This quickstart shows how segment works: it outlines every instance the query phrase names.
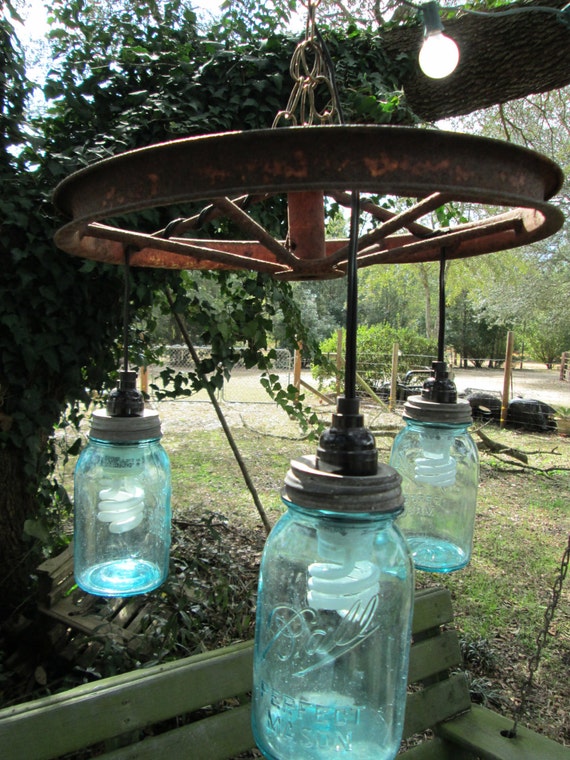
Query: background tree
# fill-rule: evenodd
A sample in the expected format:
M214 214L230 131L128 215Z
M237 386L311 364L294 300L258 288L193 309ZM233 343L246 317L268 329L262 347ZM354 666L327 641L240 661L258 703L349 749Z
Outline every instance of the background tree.
M359 294L359 315L361 322L370 325L377 323L387 323L397 328L405 327L427 336L425 317L425 292L419 269L414 265L402 265L370 268L363 270L360 275Z
M519 349L523 347L537 360L552 364L570 344L566 328L567 322L564 305L570 294L570 243L568 222L559 233L545 241L520 249L500 253L472 262L452 262L453 282L458 284L460 292L468 282L468 298L474 319L482 319L485 325L495 325L514 330ZM565 171L565 181L561 191L552 202L560 207L567 217L570 210L569 150L570 130L568 123L568 102L570 88L566 87L560 90L535 95L497 106L464 118L457 124L468 130L479 129L487 136L514 142L552 157Z

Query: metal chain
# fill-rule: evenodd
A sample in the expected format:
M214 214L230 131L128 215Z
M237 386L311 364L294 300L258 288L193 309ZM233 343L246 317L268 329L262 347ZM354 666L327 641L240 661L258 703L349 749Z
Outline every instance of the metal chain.
M327 61L316 26L315 14L321 0L308 0L305 39L298 44L293 54L290 65L290 74L295 83L286 108L278 112L271 128L277 128L282 120L293 126L332 123L339 118L340 112L336 90L331 78ZM320 87L319 95L326 104L320 111L317 104L317 91ZM325 97L328 90L328 98L321 96L324 89Z
M521 698L518 706L514 713L514 723L509 735L511 738L516 736L519 720L526 706L531 689L533 685L534 677L539 665L543 649L547 641L550 629L560 598L564 581L565 580L570 562L570 533L568 537L568 542L562 558L558 575L555 580L552 590L551 599L545 611L543 628L539 633L537 639L537 647L533 656L529 659L528 668L528 675L526 680L521 687Z

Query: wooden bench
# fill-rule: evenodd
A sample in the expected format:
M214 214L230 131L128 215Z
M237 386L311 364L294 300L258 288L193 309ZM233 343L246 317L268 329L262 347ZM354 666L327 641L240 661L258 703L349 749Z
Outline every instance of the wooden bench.
M244 642L222 649L108 678L61 693L0 711L0 757L4 760L47 760L90 748L94 749L93 755L109 760L221 760L234 757L254 747L250 724L249 692L252 685L252 642ZM560 760L570 758L570 749L522 727L518 729L516 739L502 735L512 729L512 721L482 707L471 704L465 674L455 670L462 662L456 631L448 628L453 618L449 591L441 589L427 589L416 594L405 727L405 739L433 728L434 736L399 755L407 760Z

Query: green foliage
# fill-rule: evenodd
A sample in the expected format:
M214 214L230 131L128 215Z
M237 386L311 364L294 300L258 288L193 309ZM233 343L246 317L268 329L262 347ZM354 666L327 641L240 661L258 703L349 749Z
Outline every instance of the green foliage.
M266 275L258 273L200 272L185 274L174 297L174 309L190 327L191 338L201 345L211 346L211 355L200 359L196 367L186 372L176 371L168 367L161 372L162 385L154 388L158 398L190 395L204 387L219 390L237 362L241 361L246 368L257 367L268 371L276 355L269 342L274 321L279 310L289 317L283 321L283 343L292 349L301 341L310 348L313 343L305 328L288 284L277 282ZM168 309L167 302L163 301L162 309ZM276 401L285 397L281 394L277 394Z
M549 369L556 363L560 361L561 354L570 347L570 326L566 319L557 319L553 320L549 314L544 314L536 318L527 330L526 336L528 348L528 354L537 361L543 362Z
M319 418L317 413L313 411L311 407L304 404L305 398L305 394L300 394L295 386L290 383L285 389L281 383L278 375L270 373L266 373L260 378L260 382L270 396L286 411L290 418L297 421L302 431L308 434L307 438L312 440L318 437L325 427Z
M391 355L393 344L397 342L402 354L413 355L426 355L433 354L436 347L434 341L425 338L409 328L395 328L386 323L367 326L362 325L358 327L357 338L357 349L360 354L384 354L388 353ZM332 335L319 346L324 353L336 351L336 335Z
M409 369L418 364L424 365L437 355L437 346L435 342L425 338L409 328L395 328L385 323L370 326L360 325L357 332L357 351L358 363L357 370L367 380L378 380L388 371L391 363L392 353L394 343L398 343L401 356L398 367L400 374L405 374ZM322 379L331 375L331 363L324 361L316 361L313 372L315 376ZM337 349L337 339L336 333L321 343L320 348L323 355L335 354ZM345 345L345 334L343 330L343 352Z
M329 30L324 34L327 46L335 66L335 73L346 123L411 124L417 123L417 119L407 105L401 86L402 80L412 63L404 54L393 60L384 53L382 38L377 32L359 30L355 27L350 27L345 34L334 30Z
M418 332L425 332L425 321L423 311L417 307L424 302L426 297L420 276L420 268L416 265L370 267L361 272L359 287L359 317L362 323L369 325L386 323L395 328L408 328Z
M469 360L476 366L482 366L484 360L500 359L504 356L507 329L503 326L494 324L479 314L471 302L467 292L463 291L447 311L446 342L457 350L465 363Z

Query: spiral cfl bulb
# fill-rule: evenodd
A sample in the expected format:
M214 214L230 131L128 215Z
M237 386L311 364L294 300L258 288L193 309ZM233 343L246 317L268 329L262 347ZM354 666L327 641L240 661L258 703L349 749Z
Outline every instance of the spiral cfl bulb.
M127 533L140 525L144 517L144 490L134 483L129 483L125 478L113 483L109 486L99 491L99 501L97 507L97 519L104 523L108 523L109 531L116 534Z
M362 615L371 601L378 594L379 584L379 569L375 564L367 560L353 560L354 547L346 543L346 537L343 537L343 546L338 546L339 536L335 537L327 531L319 531L318 540L319 552L325 561L312 563L307 570L309 574L307 600L312 609L336 611L343 617L349 614L356 618Z
M435 428L426 428L420 435L420 441L423 456L416 458L415 463L414 480L419 483L442 487L454 485L456 477L457 462L450 452L455 438L454 432Z
M352 610L354 615L359 616L378 592L378 585L379 573L378 568L371 562L366 560L356 561L353 565L339 565L332 563L314 563L309 566L308 599L311 608L315 609L336 611L343 615L348 614Z

